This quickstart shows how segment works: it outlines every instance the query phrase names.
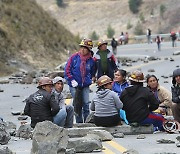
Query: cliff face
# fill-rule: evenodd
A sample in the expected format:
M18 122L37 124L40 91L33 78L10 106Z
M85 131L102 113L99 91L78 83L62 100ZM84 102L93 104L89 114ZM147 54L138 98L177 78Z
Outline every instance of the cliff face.
M179 12L180 5L179 0L143 0L143 2L139 9L139 14L133 14L129 9L128 0L64 0L64 6L59 8L56 4L56 0L36 0L39 5L40 5L55 18L58 22L62 24L74 34L78 34L83 37L88 37L94 30L102 38L106 38L106 31L109 23L115 31L115 37L118 37L122 31L124 32L128 31L130 35L134 35L135 28L138 22L139 21L143 31L145 33L147 28L152 29L152 33L168 33L172 30L178 31L180 28L179 22L180 20L180 10ZM160 9L161 5L165 7L165 10L162 17L160 14ZM130 23L131 27L129 30L127 27Z
M38 69L39 68L51 68L66 60L68 55L67 52L68 50L73 51L77 49L78 45L75 38L72 33L71 33L54 19L46 12L33 0L0 0L0 62L0 75L10 74L14 70L19 68L12 68L11 63L16 61L17 62L26 69L34 67Z

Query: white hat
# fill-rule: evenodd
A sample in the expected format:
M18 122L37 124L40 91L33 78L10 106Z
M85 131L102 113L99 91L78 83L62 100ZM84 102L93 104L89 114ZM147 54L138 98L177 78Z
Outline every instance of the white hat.
M63 82L64 84L64 79L62 77L58 76L53 79L53 84L55 84L59 81Z

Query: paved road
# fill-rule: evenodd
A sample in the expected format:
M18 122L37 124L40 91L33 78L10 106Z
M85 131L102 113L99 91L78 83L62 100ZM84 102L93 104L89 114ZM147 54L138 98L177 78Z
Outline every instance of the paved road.
M145 55L152 56L156 56L162 59L161 60L149 62L150 63L137 62L139 63L133 63L133 67L121 66L128 71L131 71L137 69L141 69L145 74L149 73L146 71L151 68L155 69L154 75L157 75L160 80L160 84L161 84L170 90L171 82L171 78L164 79L160 76L165 74L169 76L176 67L178 65L180 65L180 56L174 56L171 54L175 51L180 51L180 42L176 43L178 47L174 48L171 47L171 42L166 42L168 43L163 43L162 47L162 51L158 52L155 50L157 49L156 44L146 44L124 45L118 47L118 52L117 56L127 55L132 57L141 57ZM117 139L117 138L110 142L104 142L103 144L105 148L104 152L99 152L99 154L105 153L106 154L118 154L128 149L133 149L137 150L141 154L155 154L164 152L169 153L173 153L180 154L180 148L177 148L175 144L168 144L164 145L155 143L157 139L165 138L174 140L177 144L176 136L180 136L180 134L168 134L164 133L162 134L148 134L145 139L139 140L136 139L137 135L128 135L124 137L126 138L121 139ZM28 85L10 84L5 85L0 85L0 88L4 90L4 92L0 94L0 107L1 111L0 116L4 117L5 121L12 121L19 126L20 124L16 117L11 115L11 111L22 111L25 105L22 101L26 98L32 93L36 91L36 85ZM8 145L12 150L18 154L29 154L31 147L31 141L28 140L24 141L20 140L16 141L11 140ZM168 60L164 60L164 57L171 57L176 60L172 62ZM94 83L91 87L95 92L96 87ZM18 95L21 97L11 97L14 95ZM92 98L94 93L91 93L90 97ZM168 81L168 83L164 83L164 81ZM67 89L67 84L64 88Z
M171 42L163 42L162 46L161 51L157 51L157 47L155 43L151 44L139 44L127 45L119 46L118 49L117 53L117 57L126 56L136 58L140 58L148 56L154 56L159 58L162 60L152 61L148 63L139 62L137 63L133 63L133 66L129 67L125 66L120 67L130 72L137 69L141 69L144 73L145 75L150 74L155 74L159 79L159 83L163 86L170 90L172 77L165 79L160 76L164 75L168 76L172 75L173 70L177 68L179 66L180 68L180 55L176 56L172 55L174 51L180 51L180 42L177 42L177 47L173 48L171 46ZM128 149L132 149L136 150L141 154L148 154L173 153L180 154L180 148L176 147L176 144L157 144L156 140L161 138L170 139L176 142L177 143L176 137L180 135L180 134L173 134L162 133L158 134L145 134L146 138L140 140L136 139L137 135L128 135L121 139L115 139L111 142L107 142L103 143L104 147L106 147L104 151L101 153L111 154L115 153L115 154L124 152ZM156 71L151 73L147 71L153 68ZM175 61L166 60L163 58L173 58L174 60ZM111 49L111 46L107 48ZM169 83L164 83L166 81Z

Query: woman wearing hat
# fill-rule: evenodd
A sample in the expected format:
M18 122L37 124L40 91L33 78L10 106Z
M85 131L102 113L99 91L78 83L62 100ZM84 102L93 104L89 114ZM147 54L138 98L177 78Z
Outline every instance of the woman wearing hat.
M106 75L104 75L100 77L97 82L98 86L98 89L93 99L90 107L92 111L95 111L94 117L94 121L95 125L100 126L108 127L115 126L119 124L121 120L119 115L119 111L123 106L123 105L118 96L115 92L111 90L112 88L112 80Z
M93 45L92 40L88 39L83 39L79 45L80 45L80 47L79 51L73 54L69 59L66 65L65 70L65 79L66 79L69 86L70 91L73 98L74 100L76 91L81 91L82 99L82 101L81 106L77 107L73 106L75 107L74 110L77 114L76 115L76 123L81 123L85 122L86 119L89 114L89 84L90 86L92 82L92 78L95 76L94 67L94 61L92 57L92 49ZM76 108L78 108L78 114L76 109Z
M172 102L173 100L172 110L175 121L176 119L179 123L180 121L180 68L179 68L173 71L173 78L172 82L173 86L171 87L172 95Z

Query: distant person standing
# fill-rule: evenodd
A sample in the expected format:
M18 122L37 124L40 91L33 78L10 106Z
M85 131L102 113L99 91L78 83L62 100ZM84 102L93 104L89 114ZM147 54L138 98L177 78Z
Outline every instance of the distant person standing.
M116 62L115 57L112 52L108 49L107 50L107 45L108 43L106 41L102 40L101 39L98 43L98 50L94 56L95 64L95 72L97 72L97 79L101 77L102 75L106 75L110 77L112 80L114 77L114 71L117 70Z
M117 50L118 42L114 39L116 38L112 38L111 44L113 53L115 56L117 54Z
M127 31L125 34L125 39L124 44L128 44L129 39L129 35Z
M155 39L156 42L158 47L158 51L161 51L161 44L162 40L160 36L158 34L157 37Z
M146 35L147 36L147 40L148 44L152 43L151 38L151 31L148 27Z
M121 46L125 40L125 37L123 32L122 31L119 39Z
M172 42L172 47L175 47L176 46L176 42L175 42L177 38L176 33L175 32L171 32L171 35L170 35Z

